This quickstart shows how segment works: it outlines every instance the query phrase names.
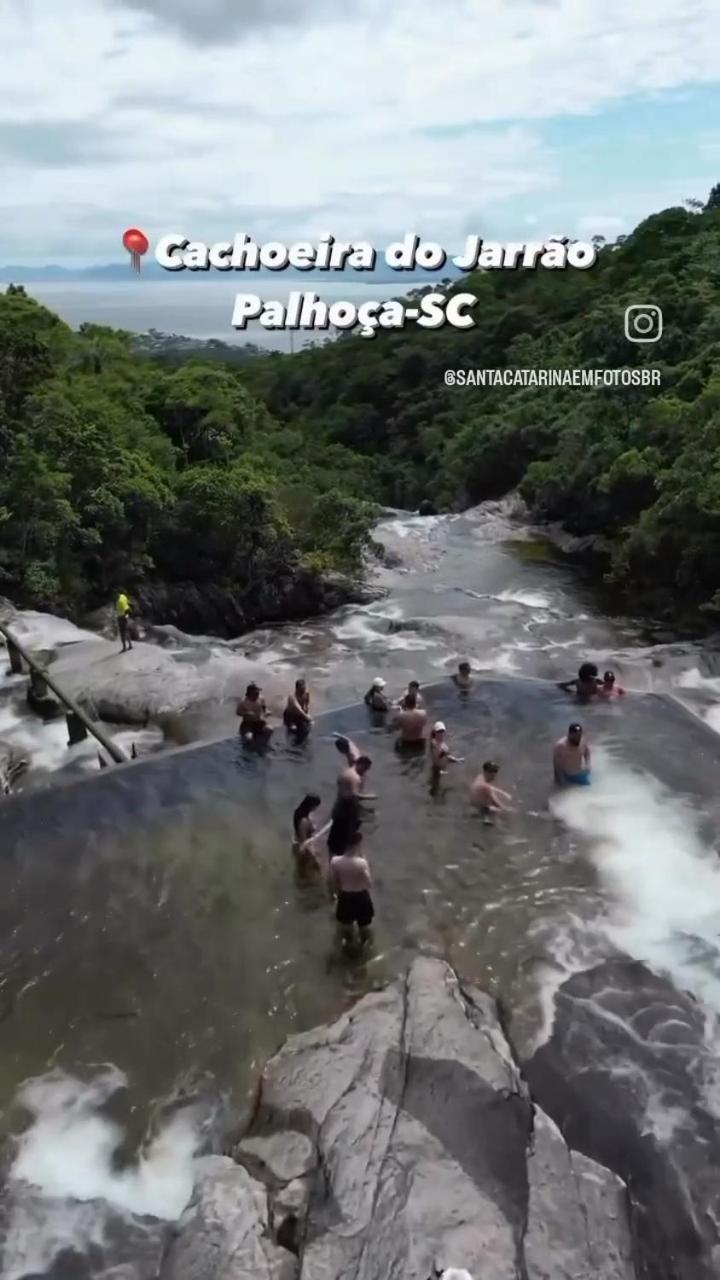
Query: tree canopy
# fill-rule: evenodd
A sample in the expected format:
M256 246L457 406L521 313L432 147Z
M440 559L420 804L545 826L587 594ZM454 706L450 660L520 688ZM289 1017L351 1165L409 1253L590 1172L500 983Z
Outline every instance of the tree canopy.
M453 510L520 488L535 518L561 521L571 533L600 535L608 548L607 575L646 606L669 613L679 604L712 612L720 607L720 183L706 199L657 213L614 244L602 244L592 270L480 271L446 286L449 292L473 292L479 297L473 330L381 331L372 339L354 336L289 355L259 355L241 366L195 355L176 365L139 352L131 335L85 324L77 334L15 286L0 296L0 589L26 603L73 612L100 602L119 584L206 582L252 601L264 580L289 581L296 569L360 571L379 503L415 509L423 498ZM650 366L660 369L662 385L591 388L445 386L445 369L582 367L596 369ZM659 344L633 344L624 335L624 308L648 302L663 309L664 332Z

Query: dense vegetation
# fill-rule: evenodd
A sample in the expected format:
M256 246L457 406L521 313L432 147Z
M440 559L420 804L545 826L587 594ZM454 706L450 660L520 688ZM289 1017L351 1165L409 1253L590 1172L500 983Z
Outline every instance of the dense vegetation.
M296 592L299 611L313 611L296 586L327 570L359 571L376 509L356 496L371 493L372 462L341 445L279 423L246 387L240 373L211 361L191 360L176 369L134 353L131 336L88 325L76 334L17 287L12 286L0 299L0 591L21 602L75 614L109 600L121 584L134 593L153 614L153 589L162 588L159 599L192 600L198 629L202 629L202 594L230 601L212 612L227 619L228 628L283 613L278 594ZM188 621L189 610L172 608L174 619Z
M480 271L450 288L479 296L474 330L384 332L372 339L353 337L291 356L258 357L240 368L198 357L174 367L134 351L130 336L88 325L75 334L17 287L0 297L0 590L22 601L73 613L107 599L120 583L136 593L169 586L228 593L249 622L268 615L268 585L287 593L299 575L337 569L357 572L367 546L376 502L413 508L424 498L455 509L520 487L535 517L562 521L571 532L602 536L610 579L662 612L677 606L720 610L720 187L704 205L670 209L650 218L619 243L604 246L592 271ZM662 386L597 389L447 388L444 369L506 366L614 368L650 364L662 369ZM664 334L658 346L632 345L624 337L623 314L627 304L648 302L663 308Z
M704 205L695 201L650 217L619 243L602 247L597 265L589 271L491 271L472 275L451 289L479 295L474 330L408 331L346 341L284 361L258 361L248 371L249 385L283 421L372 459L376 493L387 503L412 508L428 496L440 506L463 507L519 487L536 518L561 522L577 535L601 535L608 549L605 567L612 581L648 606L669 613L680 602L692 609L720 601L720 375L720 184ZM458 368L617 368L650 365L662 370L660 388L445 388L443 371ZM624 336L624 308L650 302L662 308L665 332L657 345L632 345Z

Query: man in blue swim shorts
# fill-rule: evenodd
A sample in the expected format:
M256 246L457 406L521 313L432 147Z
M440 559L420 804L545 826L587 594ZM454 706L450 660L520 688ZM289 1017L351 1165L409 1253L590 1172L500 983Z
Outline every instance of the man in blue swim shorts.
M559 740L554 749L553 760L555 782L561 786L576 785L588 786L591 781L591 750L583 738L583 730L580 724L574 723L569 726L566 737Z

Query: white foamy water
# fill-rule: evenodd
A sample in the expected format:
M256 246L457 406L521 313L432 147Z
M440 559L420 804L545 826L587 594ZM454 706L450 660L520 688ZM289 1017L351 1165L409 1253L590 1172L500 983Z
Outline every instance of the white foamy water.
M508 589L498 594L495 599L504 603L515 603L525 607L533 609L550 610L552 606L552 602L548 596L541 592L526 589L512 590Z
M194 1180L194 1158L199 1140L192 1116L185 1111L178 1112L152 1139L134 1167L116 1170L111 1159L123 1140L123 1129L98 1110L126 1081L122 1074L111 1067L89 1084L58 1072L29 1081L20 1092L19 1100L35 1118L18 1142L18 1150L9 1175L11 1181L28 1183L51 1199L68 1198L83 1202L101 1199L121 1211L172 1220L178 1217L190 1198Z
M550 802L554 813L589 842L591 855L610 902L605 925L611 943L657 970L667 972L680 987L688 989L720 1013L720 864L716 850L704 844L698 832L698 813L682 799L672 795L652 776L625 769L607 750L595 750L592 787L568 789Z
M52 648L86 639L97 639L96 634L78 627L70 621L42 612L30 610L25 610L14 615L10 623L13 633L21 643L30 650Z

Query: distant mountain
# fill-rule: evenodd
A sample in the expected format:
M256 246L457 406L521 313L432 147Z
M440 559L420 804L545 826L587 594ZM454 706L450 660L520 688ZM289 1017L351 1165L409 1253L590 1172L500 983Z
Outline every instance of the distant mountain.
M258 271L231 271L226 273L194 271L169 272L164 270L153 258L142 264L141 278L155 281L224 279L235 282L239 290L257 278L302 281L309 285L314 281L346 281L358 284L395 283L402 287L407 283L437 283L446 278L455 280L464 274L450 262L437 271L393 271L384 261L383 255L378 254L380 260L374 270L358 272L350 270L304 272L292 267L276 272L262 269ZM128 261L121 263L100 264L84 268L68 268L52 264L40 266L14 265L0 266L0 283L22 284L60 282L102 282L113 283L130 281L134 278Z

